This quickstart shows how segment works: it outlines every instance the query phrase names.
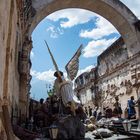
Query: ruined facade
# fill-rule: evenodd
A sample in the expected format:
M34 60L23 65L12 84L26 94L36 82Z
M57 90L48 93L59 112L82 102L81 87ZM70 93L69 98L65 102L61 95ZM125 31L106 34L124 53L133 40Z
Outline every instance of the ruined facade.
M84 104L87 106L90 101L88 99L89 89L93 89L89 91L92 96L93 96L92 101L94 105L103 106L105 107L108 106L112 108L115 101L115 96L119 96L120 101L122 106L122 111L123 109L124 111L127 106L127 100L132 96L134 96L136 100L137 99L138 99L140 92L140 52L139 52L134 56L130 58L129 58L126 45L121 37L116 41L109 47L100 55L99 55L97 59L98 63L97 64L96 71L94 71L94 75L96 75L94 80L90 85L90 87L87 87L86 82L83 82L83 86L79 84L81 80L80 76L76 79L75 83L77 83L76 86L76 90L80 91L78 92L79 95ZM86 80L83 73L82 75L85 81L88 81L89 79ZM83 90L84 92L85 97L83 97ZM90 75L90 72L85 74ZM94 102L97 101L98 103ZM79 81L79 83L76 82Z
M122 108L124 111L127 106L127 100L130 99L131 96L134 96L136 100L137 99L139 95L139 86L140 76L139 78L140 72L140 53L138 53L134 56L130 58L128 57L127 50L126 46L123 41L122 38L120 38L98 57L98 81L97 85L98 87L98 91L105 95L105 96L109 95L108 96L105 102L104 101L105 106L109 106L113 105L115 95L120 97L120 101L122 105ZM134 49L136 48L134 47L133 47Z
M127 68L131 69L131 75L134 75L130 79L133 77L134 81L136 81L133 86L135 86L137 93L138 91L138 82L137 77L139 77L138 71L139 67L139 63L140 39L139 25L137 17L124 5L118 0L56 0L1 0L0 3L0 65L1 63L0 70L0 125L0 139L6 139L11 140L11 132L10 119L13 118L13 123L16 123L19 118L23 115L28 118L29 94L31 77L29 72L31 66L30 57L30 53L32 46L31 36L32 32L39 22L44 18L50 14L58 10L68 8L80 8L89 10L95 12L110 21L116 28L120 33L123 39L127 49L127 53L129 62L129 67ZM104 74L102 77L102 81L106 80ZM97 83L101 84L100 82Z
M96 79L95 70L97 69L93 68L90 72L85 72L81 74L81 75L76 78L75 82L74 86L75 84L75 91L82 104L88 106L88 105L92 106L96 103L94 102L95 96L95 87L96 83L95 85Z

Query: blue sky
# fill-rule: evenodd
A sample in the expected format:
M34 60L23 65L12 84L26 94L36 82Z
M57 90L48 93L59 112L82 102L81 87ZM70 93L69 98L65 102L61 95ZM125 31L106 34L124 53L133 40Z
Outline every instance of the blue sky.
M44 42L46 40L53 54L58 65L60 70L64 71L66 77L65 66L71 58L80 45L82 43L84 47L83 49L83 53L80 58L79 69L78 75L83 72L91 69L96 65L97 57L104 50L109 46L120 36L116 29L105 19L98 15L92 12L82 9L64 9L66 10L61 10L51 14L39 23L32 33L33 47L31 54L31 59L32 63L31 74L33 77L31 83L32 86L31 91L31 97L32 97L38 100L41 98L47 98L47 93L46 84L49 85L49 84L53 85L54 78L53 74L55 70L48 52ZM140 11L139 13L140 4L139 0L134 0L132 4L132 0L121 0L139 17Z

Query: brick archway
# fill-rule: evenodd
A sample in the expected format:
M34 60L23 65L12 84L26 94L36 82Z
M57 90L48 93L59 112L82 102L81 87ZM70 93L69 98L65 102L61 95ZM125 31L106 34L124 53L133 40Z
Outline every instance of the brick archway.
M128 51L129 56L134 56L133 62L135 62L134 64L139 63L139 59L134 59L137 53L139 58L140 48L139 46L140 42L140 22L132 12L123 4L118 0L31 0L12 0L6 1L2 0L0 3L0 19L0 42L1 40L0 49L0 61L1 65L0 70L0 101L0 109L2 109L8 113L4 113L1 111L0 121L3 121L3 117L5 119L2 125L0 122L0 128L3 124L7 136L10 137L11 133L10 118L8 111L8 109L10 113L12 106L15 111L18 104L19 110L25 110L20 105L28 106L28 101L30 86L30 82L31 78L30 73L31 64L30 59L30 52L32 47L32 43L30 37L32 32L40 21L48 15L58 10L69 8L80 8L89 10L94 12L102 16L111 22L115 26L122 36L126 44ZM135 67L129 69L135 70ZM34 13L30 13L32 9ZM130 62L130 66L132 66L132 65Z
M107 0L66 0L41 0L43 1L37 0L32 0L32 7L35 9L36 13L32 20L30 24L31 24L29 30L28 36L31 36L31 34L34 29L42 19L43 19L50 14L58 10L69 8L80 8L89 10L98 14L102 16L112 23L116 28L119 32L124 40L126 45L127 45L128 51L129 56L132 56L140 50L139 44L140 40L139 33L135 27L134 24L138 22L138 20L136 16L122 3L118 0L111 0L113 1ZM133 49L133 47L134 46L138 49Z

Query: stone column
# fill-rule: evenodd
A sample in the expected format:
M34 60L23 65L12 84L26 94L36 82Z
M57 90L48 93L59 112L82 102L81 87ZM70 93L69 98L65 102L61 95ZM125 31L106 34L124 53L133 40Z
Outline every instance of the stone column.
M22 52L20 60L19 73L20 71L20 100L19 98L20 102L20 107L21 111L24 115L24 116L28 117L28 112L29 110L28 111L29 102L28 104L29 100L29 96L30 84L31 77L30 73L31 63L30 58L30 54L32 47L32 41L30 40L26 37L25 36L25 40L23 44Z

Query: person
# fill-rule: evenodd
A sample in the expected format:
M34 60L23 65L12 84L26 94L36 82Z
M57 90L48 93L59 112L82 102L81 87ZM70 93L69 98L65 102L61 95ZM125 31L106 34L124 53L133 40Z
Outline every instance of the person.
M40 128L44 126L45 125L46 115L44 109L45 107L44 100L45 99L41 98L39 103L38 108L35 109L34 114L34 128L36 124L36 127Z
M102 118L102 114L101 107L99 107L97 111L97 115L96 120L98 121Z
M119 102L119 97L117 95L115 98L114 108L113 112L114 116L119 117L117 118L121 118L122 111L121 106L121 104Z
M134 96L132 96L131 96L129 101L128 99L128 119L135 119L136 117L136 112L135 107Z
M44 105L43 109L44 113L48 114L52 113L50 104L51 100L50 102L50 97L47 97L45 102Z
M92 116L92 109L89 105L88 107L89 117Z
M56 78L54 82L54 94L58 97L62 96L60 94L60 82L61 84L64 79L63 74L63 72L59 71L59 75L58 72L55 72L54 75Z
M51 106L52 114L57 114L59 111L59 104L57 98L57 96L56 95L52 95L51 98Z
M80 102L76 96L75 95L73 88L72 82L67 80L67 81L65 80L63 76L63 72L59 71L56 71L54 74L54 75L56 78L54 83L54 87L56 96L57 96L62 99L63 104L66 108L67 107L69 106L71 111L73 114L74 116L75 114L76 104L80 104Z
M47 98L44 104L43 110L45 117L45 127L51 126L49 125L53 122L51 120L52 116L53 111L52 113L53 109L52 111L51 101L51 97L47 97Z
M108 107L110 106L107 106L105 112L106 119L107 118L111 118L112 116L112 112L113 112L111 108Z
M128 107L126 107L124 111L124 118L126 118L127 120L128 116ZM127 102L128 102L128 101L127 100Z
M85 111L82 106L78 106L76 110L76 116L80 118L82 122L85 122L86 118L87 120L87 115Z
M39 102L39 109L42 110L44 106L44 99L42 97Z
M98 107L96 105L93 111L93 115L96 119L97 116L97 113Z
M88 117L88 111L86 106L85 108L85 112Z

